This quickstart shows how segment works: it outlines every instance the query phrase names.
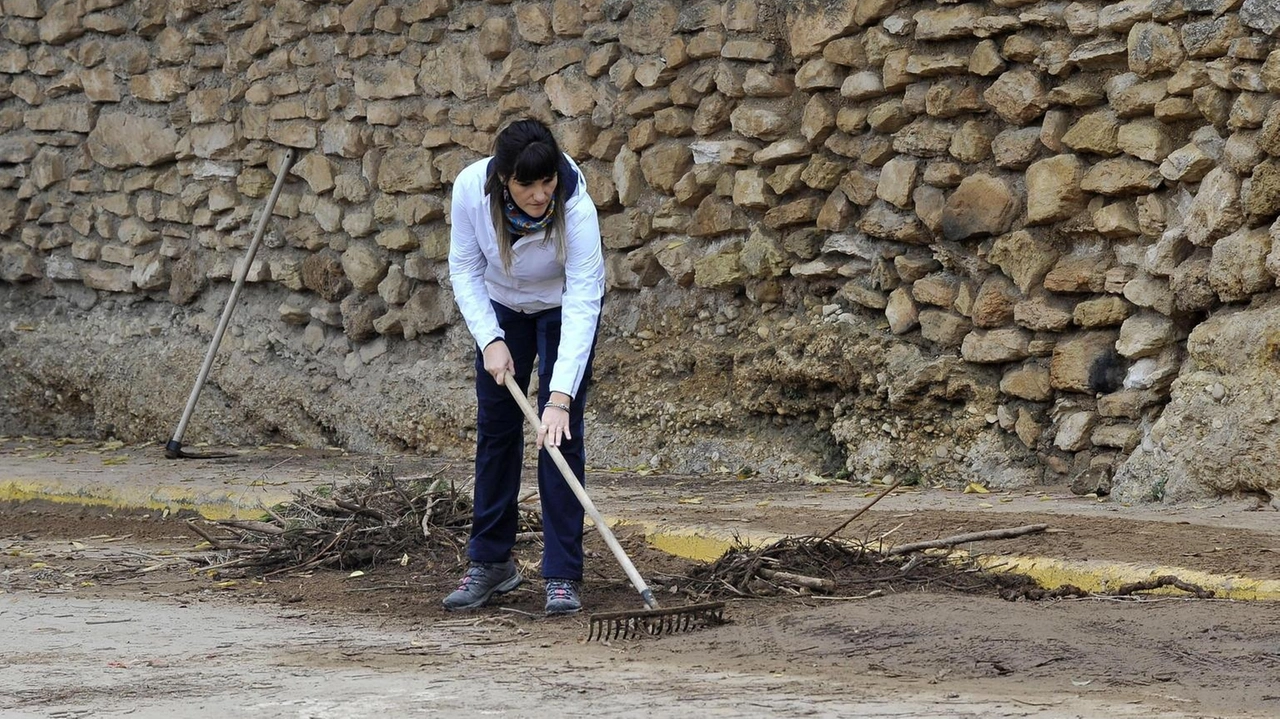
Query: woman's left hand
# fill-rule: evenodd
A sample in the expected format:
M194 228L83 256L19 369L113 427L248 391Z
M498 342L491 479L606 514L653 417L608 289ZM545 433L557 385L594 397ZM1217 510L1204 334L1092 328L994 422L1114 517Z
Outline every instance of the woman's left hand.
M554 407L549 404L543 410L541 423L537 436L537 447L541 450L545 446L559 447L562 440L571 440L572 436L569 428L570 416L568 412L558 407ZM559 404L568 404L570 400L559 393L553 393L550 401Z

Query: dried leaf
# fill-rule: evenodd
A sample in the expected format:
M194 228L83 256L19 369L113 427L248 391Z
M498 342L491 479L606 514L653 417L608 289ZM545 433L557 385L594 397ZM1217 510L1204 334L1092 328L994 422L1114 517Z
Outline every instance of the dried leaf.
M962 492L966 494L988 494L989 490L984 486L975 482L969 482Z
M681 498L677 501L680 504L698 505L703 503L704 498L700 496L696 497L691 497Z

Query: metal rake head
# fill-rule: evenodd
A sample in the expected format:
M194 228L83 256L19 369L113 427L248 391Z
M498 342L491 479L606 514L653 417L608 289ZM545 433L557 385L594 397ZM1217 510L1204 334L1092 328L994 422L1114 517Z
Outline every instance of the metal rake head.
M679 633L717 625L724 624L724 602L713 602L672 608L609 612L591 615L588 640L605 640Z

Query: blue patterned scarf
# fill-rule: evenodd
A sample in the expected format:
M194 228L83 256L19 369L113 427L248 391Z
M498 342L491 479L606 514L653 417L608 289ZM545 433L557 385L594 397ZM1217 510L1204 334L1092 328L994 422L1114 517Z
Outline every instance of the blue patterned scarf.
M509 192L503 189L505 217L514 236L524 236L544 229L552 222L556 209L556 200L554 194L546 212L541 218L533 218L518 207L513 200Z

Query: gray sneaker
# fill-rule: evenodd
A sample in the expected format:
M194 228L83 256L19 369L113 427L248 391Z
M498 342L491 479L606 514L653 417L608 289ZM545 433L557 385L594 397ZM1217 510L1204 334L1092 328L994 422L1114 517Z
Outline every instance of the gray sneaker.
M559 579L547 579L546 584L546 597L545 614L550 615L556 615L576 613L581 610L582 606L579 594L578 582Z
M524 581L512 560L501 563L485 563L473 562L460 582L458 588L443 600L443 607L448 610L474 609L486 605L493 595L507 593L517 588Z

